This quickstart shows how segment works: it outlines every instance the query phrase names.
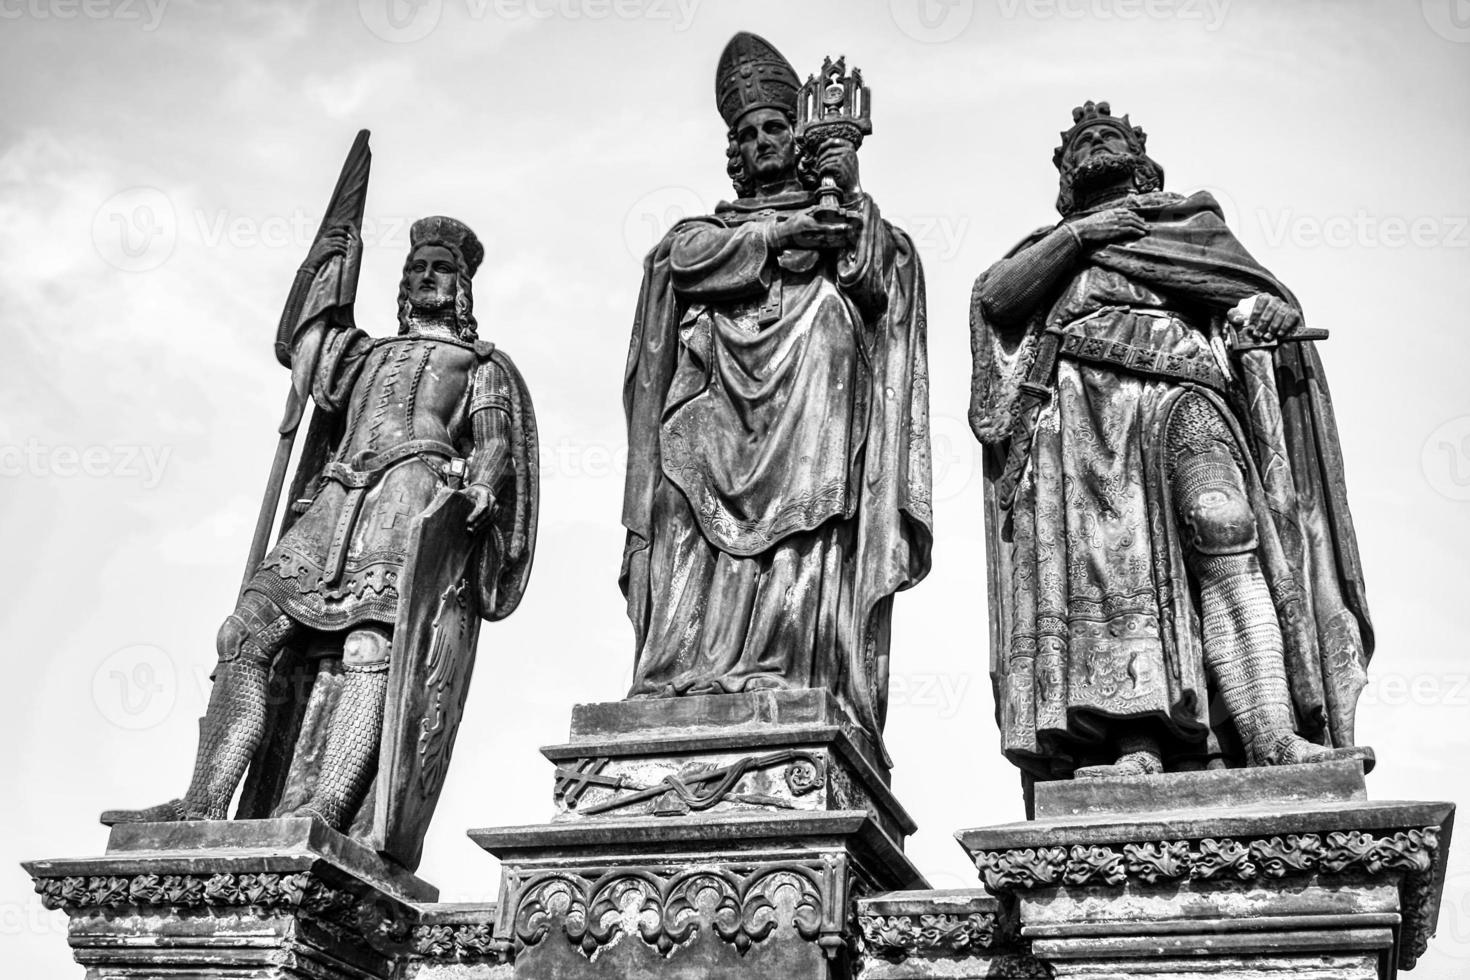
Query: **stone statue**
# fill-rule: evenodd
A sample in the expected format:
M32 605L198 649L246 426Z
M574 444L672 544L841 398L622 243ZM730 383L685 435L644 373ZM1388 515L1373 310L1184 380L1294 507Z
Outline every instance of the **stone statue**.
M352 325L351 311L337 306L284 319L277 349L317 408L295 483L305 496L293 508L273 549L249 571L236 608L220 628L213 690L202 725L193 778L183 797L147 810L104 813L104 822L224 820L236 788L251 767L237 817L310 816L367 841L408 868L415 868L464 704L481 619L497 620L513 612L525 588L534 549L537 507L537 443L533 410L524 383L508 357L478 336L470 282L485 253L471 229L450 217L430 217L415 223L399 289L397 336L374 339ZM319 293L326 272L356 267L362 245L351 223L323 229L299 274L293 296L299 310L303 287Z
M885 712L892 596L924 578L930 563L931 517L924 289L920 260L908 236L882 219L875 201L860 189L854 143L838 138L800 140L796 129L800 83L790 64L764 39L741 32L724 49L716 75L717 108L729 128L727 158L737 197L709 215L678 222L646 258L623 391L631 444L623 512L627 541L621 580L638 647L632 699L774 690L826 689L877 743ZM842 201L837 216L816 216L823 177Z
M1235 240L1210 194L1180 195L1163 191L1163 169L1145 153L1145 134L1102 102L1079 107L1053 158L1060 172L1059 223L1031 234L977 280L972 299L973 429L986 448L986 507L991 599L992 672L1004 753L1033 780L1153 773L1169 770L1303 763L1372 754L1354 747L1354 713L1373 643L1330 398L1321 363L1295 297Z

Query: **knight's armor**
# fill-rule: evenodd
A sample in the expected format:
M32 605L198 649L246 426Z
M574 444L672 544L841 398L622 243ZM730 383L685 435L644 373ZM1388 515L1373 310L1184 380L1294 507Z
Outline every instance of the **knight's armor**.
M320 411L342 419L341 435L328 461L307 485L313 497L252 575L216 640L219 660L190 788L183 798L142 811L112 811L104 822L224 818L232 796L266 733L271 672L284 649L341 657L343 679L309 798L293 812L318 815L336 829L346 829L364 797L377 765L391 658L413 523L444 490L477 485L487 491L486 504L507 493L518 516L524 488L512 488L512 416L529 410L517 374L492 344L475 340L468 282L484 254L472 231L452 219L430 218L414 224L412 246L439 245L453 253L460 272L454 330L445 322L419 328L401 300L399 336L378 339L329 319L301 325L287 347L292 359L309 358L311 393ZM505 615L519 598L518 585L501 608L481 608L484 616ZM295 642L308 632L314 637L335 634L341 643ZM485 572L483 553L471 575ZM269 805L293 810L282 798ZM524 538L508 548L530 548Z
M440 488L451 484L450 462L466 460L466 482L493 486L492 446L474 447L472 416L476 407L490 407L494 391L505 386L497 368L472 345L437 336L410 335L376 340L360 334L338 341L344 366L324 364L318 375L337 369L357 372L344 404L333 405L327 383L317 384L318 403L347 412L346 430L338 451L322 473L311 505L269 554L247 588L273 600L296 624L318 630L341 630L363 622L393 623L397 612L399 580L406 560L411 519L426 507ZM481 402L474 404L477 386Z

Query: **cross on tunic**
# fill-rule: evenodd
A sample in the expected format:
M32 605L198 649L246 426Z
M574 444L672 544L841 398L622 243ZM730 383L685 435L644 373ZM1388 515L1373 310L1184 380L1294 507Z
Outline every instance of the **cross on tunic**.
M380 522L380 529L390 529L395 527L401 517L406 517L410 514L409 497L405 490L400 489L391 502L392 506L385 511Z

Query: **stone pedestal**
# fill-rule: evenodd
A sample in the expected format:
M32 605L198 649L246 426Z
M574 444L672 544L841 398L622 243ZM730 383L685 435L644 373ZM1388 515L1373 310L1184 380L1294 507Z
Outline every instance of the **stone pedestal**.
M69 943L88 980L251 978L255 980L390 980L404 954L416 916L415 903L434 901L436 889L313 819L270 820L121 825L113 828L106 853L100 857L33 861L25 864L46 907L67 911Z
M403 980L511 980L514 968L503 960L492 934L497 910L495 904L448 903L420 906L418 923L412 932L410 953L404 967Z
M1388 978L1413 966L1434 932L1454 810L1450 803L1369 802L1359 762L1323 765L1173 774L1162 776L1037 784L1034 821L964 831L956 836L975 860L985 886L1012 909L1020 942L1057 977L1263 980L1284 977L1341 980Z
M857 902L862 957L861 980L988 980L992 978L1050 977L1047 967L1022 952L1015 933L1015 921L999 900L977 889L904 891L881 894Z
M557 814L549 824L471 831L471 837L502 861L503 875L493 936L518 980L584 977L774 977L821 980L851 975L855 942L853 901L864 895L925 884L901 849L915 825L891 795L882 761L836 703L822 692L763 692L754 694L584 705L574 709L571 742L542 750L556 766L554 792Z

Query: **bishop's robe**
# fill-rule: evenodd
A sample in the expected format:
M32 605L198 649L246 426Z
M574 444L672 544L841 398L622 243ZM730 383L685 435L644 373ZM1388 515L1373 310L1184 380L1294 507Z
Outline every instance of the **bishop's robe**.
M648 255L625 380L630 453L623 517L628 534L621 580L639 648L631 697L664 697L777 689L824 689L835 695L876 742L880 734L886 683L891 595L918 582L928 571L931 539L930 475L923 278L918 257L908 236L884 222L870 198L858 200L863 226L857 243L843 255L771 247L772 223L813 203L805 193L784 196L723 204L714 215L680 222Z

